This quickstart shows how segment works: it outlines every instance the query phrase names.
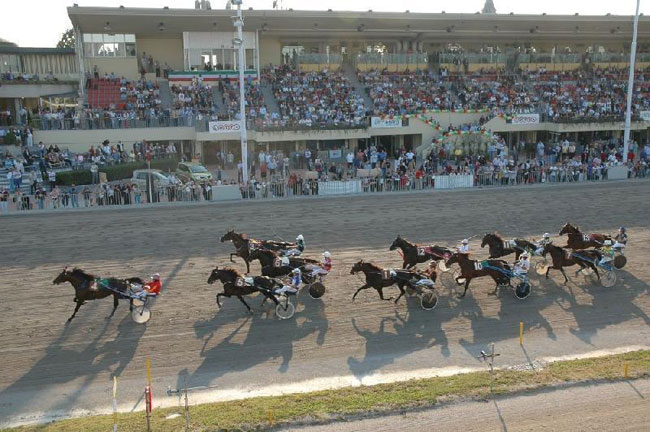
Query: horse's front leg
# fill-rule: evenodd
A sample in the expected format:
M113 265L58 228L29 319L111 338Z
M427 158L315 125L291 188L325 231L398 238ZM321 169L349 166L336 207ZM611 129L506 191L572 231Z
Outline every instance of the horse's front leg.
M72 315L67 321L70 322L76 315L76 314L80 308L83 303L82 301L77 300L76 306Z
M216 297L216 301L219 308L221 308L221 304L219 300L221 296L222 297L230 297L224 293L218 293Z
M352 298L352 301L354 301L359 292L366 289L370 288L370 286L369 284L365 284L357 290L354 294Z
M383 293L383 287L379 287L381 288L376 288L376 289L379 294L380 299L386 301L391 301L392 299L392 297L386 298L384 298Z
M247 270L247 274L250 273L250 261L248 259L244 259L246 264Z
M113 309L111 313L107 318L108 319L112 318L114 315L119 304L119 300L117 294L114 294L113 296L114 300L113 305Z
M231 253L230 256L230 261L233 263L235 263L234 259L233 261L233 256L239 256L238 253Z
M470 278L466 278L466 280L463 294L458 296L459 300L461 298L464 298L468 289L469 285L471 279Z
M241 295L238 295L237 297L246 307L249 313L252 313L252 311L250 307L245 301Z
M564 285L565 284L569 282L569 280L567 276L563 267L560 267L560 270L563 275L565 279Z

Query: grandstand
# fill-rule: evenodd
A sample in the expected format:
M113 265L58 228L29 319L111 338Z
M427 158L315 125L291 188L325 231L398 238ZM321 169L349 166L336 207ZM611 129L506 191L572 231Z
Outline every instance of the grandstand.
M508 144L586 140L596 137L615 138L622 135L632 23L631 16L527 15L484 13L471 14L269 10L252 10L245 10L244 45L246 72L246 110L251 148L289 151L363 148L373 143L391 149L425 150L448 129L479 122L486 130L503 135ZM108 139L132 142L144 139L165 144L171 140L190 154L209 157L219 150L239 154L239 133L209 128L209 121L239 121L237 51L233 44L232 10L160 8L80 7L76 5L67 9L78 39L74 72L78 86L78 109L56 105L57 95L41 95L50 102L30 105L36 141L64 145L73 150ZM633 138L641 143L648 140L650 52L638 52L634 104ZM0 103L10 112L20 110L15 93L4 95L10 85L0 87ZM641 16L639 27L639 47L647 47L650 40L650 19Z

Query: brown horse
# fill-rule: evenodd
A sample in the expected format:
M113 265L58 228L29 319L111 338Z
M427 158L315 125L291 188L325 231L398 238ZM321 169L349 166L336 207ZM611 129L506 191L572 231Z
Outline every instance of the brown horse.
M602 246L605 240L611 240L611 236L603 234L586 234L581 232L578 226L574 226L569 223L566 223L559 232L559 235L567 234L568 236L567 244L565 248L576 250L586 249L591 247L598 248Z
M453 252L447 248L435 245L422 246L410 242L398 235L389 248L390 251L400 248L403 259L403 269L409 269L420 263L428 262L429 260L438 261L449 258Z
M366 282L362 287L358 288L352 298L353 302L359 292L366 289L371 288L375 289L378 293L381 300L389 301L393 298L384 298L382 289L396 284L400 292L399 296L395 300L396 304L405 293L405 285L411 285L422 279L431 279L434 283L437 275L435 270L431 270L429 274L423 274L412 270L400 269L384 269L372 263L361 260L355 263L351 269L350 274L364 273Z
M563 267L578 265L581 267L575 274L586 268L591 268L595 273L599 281L600 277L596 264L602 257L601 253L596 250L579 250L572 252L563 248L550 244L546 244L541 254L545 257L547 253L550 253L552 260L552 266L549 266L546 272L546 278L548 278L548 274L551 268L561 271L565 279L565 284L569 281Z
M490 258L498 258L514 253L518 261L520 256L524 251L528 251L531 253L536 250L536 246L532 242L522 239L505 240L500 234L495 232L496 233L486 233L482 240L481 247L489 246Z
M291 273L292 270L296 268L302 268L307 264L317 265L318 261L313 259L298 257L289 257L284 259L275 251L264 249L255 249L248 255L249 263L258 259L262 267L261 273L263 276L276 277L285 276ZM303 272L303 281L307 283L307 275ZM289 264L285 266L284 262L288 259Z
M468 254L454 253L446 262L446 266L449 267L455 263L458 263L460 268L460 275L456 279L456 283L461 285L460 279L465 279L465 285L463 294L457 297L462 298L466 295L471 279L489 276L494 280L496 285L495 290L489 295L495 295L500 285L509 284L509 280L505 273L511 271L507 262L502 260L489 260L479 261L469 259ZM496 269L501 269L502 271Z
M233 256L238 256L245 261L247 269L247 273L250 273L250 265L249 254L254 250L260 248L276 251L280 250L284 250L297 247L298 246L294 243L283 242L271 240L265 240L261 241L250 238L245 234L241 233L237 233L233 230L230 230L222 236L220 240L222 243L226 241L232 241L233 245L235 246L236 252L230 254L230 261L234 263Z
M246 278L235 269L228 268L220 269L217 266L212 272L207 281L210 285L220 280L224 287L224 292L217 294L216 299L218 306L221 308L220 297L229 297L236 296L245 306L250 314L252 308L244 301L243 296L252 294L258 292L262 293L266 299L271 299L277 306L279 303L274 294L274 288L281 286L278 282L273 279L262 276L258 276L251 278Z
M76 268L68 271L67 266L52 282L57 285L68 281L75 289L75 296L73 301L77 304L73 313L68 320L69 323L76 315L81 306L87 301L101 299L113 295L113 309L108 318L113 316L119 304L119 299L129 299L132 308L133 299L128 294L129 288L129 284L134 283L144 285L144 281L139 278L118 279L116 278L98 278L80 269Z

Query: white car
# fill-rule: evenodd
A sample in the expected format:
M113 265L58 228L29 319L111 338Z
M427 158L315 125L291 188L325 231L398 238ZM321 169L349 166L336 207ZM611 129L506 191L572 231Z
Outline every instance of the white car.
M142 189L146 188L147 177L150 173L153 178L154 184L162 186L166 186L170 184L180 184L180 182L177 178L170 176L162 171L157 169L142 169L138 170L134 170L133 175L131 181L132 184L136 184L138 188Z

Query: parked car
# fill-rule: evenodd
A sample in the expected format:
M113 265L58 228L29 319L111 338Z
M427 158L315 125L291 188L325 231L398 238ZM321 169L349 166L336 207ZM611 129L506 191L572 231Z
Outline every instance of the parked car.
M191 180L197 182L205 181L212 179L212 175L205 167L198 163L182 162L178 166L176 173L179 179L184 182Z
M138 170L134 170L131 182L137 185L139 189L144 189L146 186L146 179L148 174L152 175L155 184L163 186L166 186L170 184L176 184L180 183L179 180L157 169L140 169Z

